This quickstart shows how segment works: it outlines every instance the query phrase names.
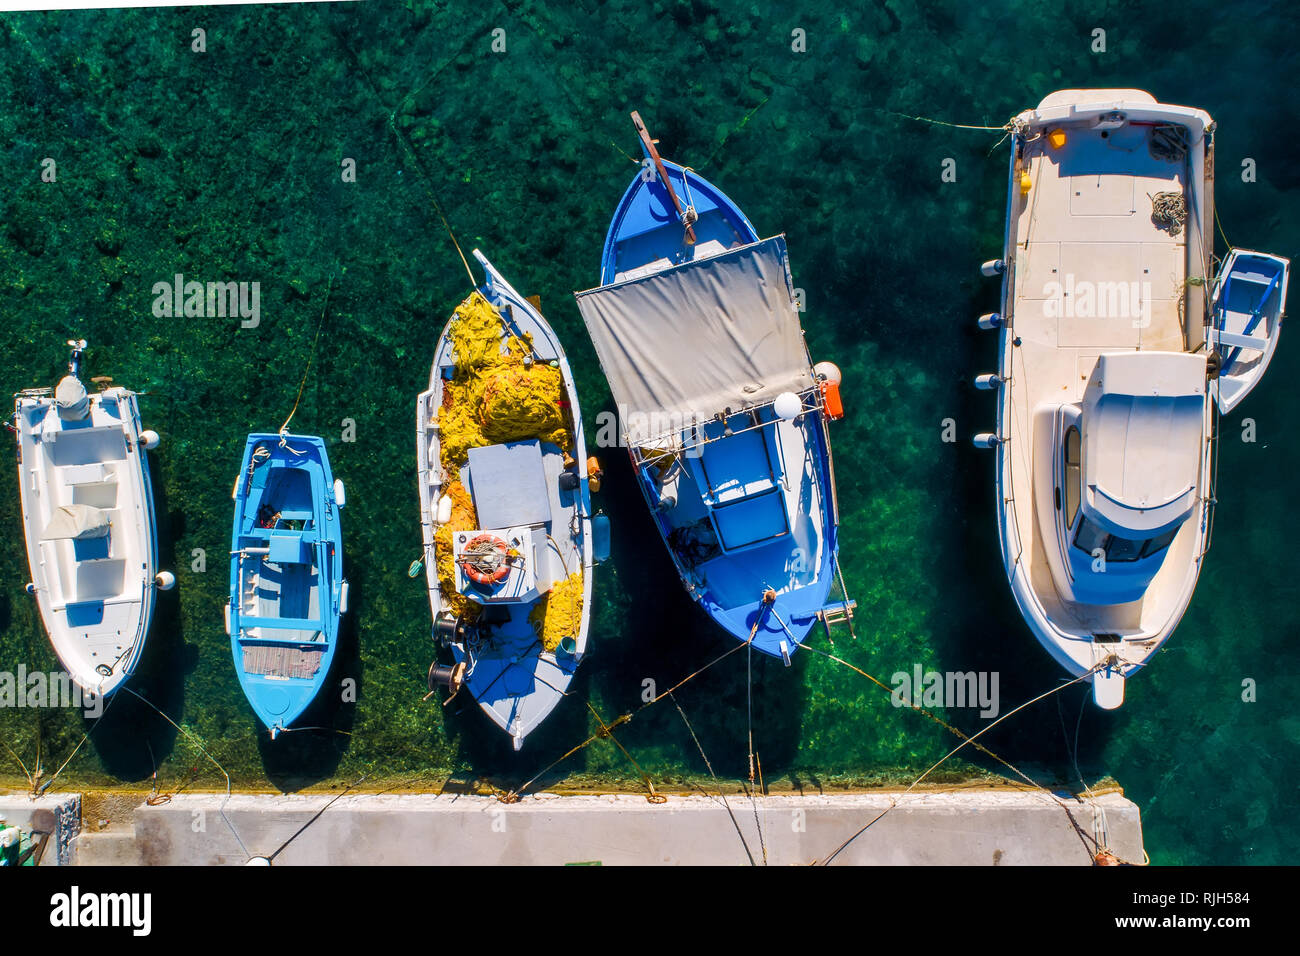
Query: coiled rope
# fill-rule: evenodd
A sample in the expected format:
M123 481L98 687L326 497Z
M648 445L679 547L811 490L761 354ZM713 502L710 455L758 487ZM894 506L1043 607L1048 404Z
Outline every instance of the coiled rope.
M1167 227L1171 237L1177 237L1181 232L1187 216L1187 211L1184 195L1180 192L1167 191L1148 195L1152 202L1152 221L1159 226Z

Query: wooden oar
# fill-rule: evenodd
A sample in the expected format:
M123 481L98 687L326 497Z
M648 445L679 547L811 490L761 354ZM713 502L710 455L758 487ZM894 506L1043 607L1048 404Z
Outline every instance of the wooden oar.
M674 190L668 177L666 169L654 143L637 111L632 111L631 117L642 142L643 148L654 164L660 180L664 185L672 201L679 218L685 225L685 240L687 245L695 245L696 239L692 226L685 219L685 210Z

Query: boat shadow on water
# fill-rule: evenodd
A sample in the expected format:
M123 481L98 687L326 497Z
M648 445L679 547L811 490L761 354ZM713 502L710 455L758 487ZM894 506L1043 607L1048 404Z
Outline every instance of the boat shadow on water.
M334 776L343 757L348 751L355 722L357 705L364 692L357 613L341 615L334 659L327 682L299 718L273 741L267 730L255 716L249 715L267 780L284 792L297 791ZM351 607L364 607L367 574L362 562L349 563L347 574Z
M158 710L178 724L184 723L185 681L198 665L199 647L186 642L178 588L157 592L151 626L140 664L128 682L105 702L101 718L84 718L86 731L105 772L122 781L141 781L149 778L175 751L178 732ZM170 509L160 462L155 452L149 452L149 477L157 523L158 568L176 568L176 540L187 532L184 512Z
M1015 708L1066 681L1055 662L1035 642L1006 586L1006 577L996 557L996 527L987 510L993 493L981 451L959 442L951 487L952 546L939 551L933 579L945 582L947 620L933 631L934 667L946 673L997 674L998 713L983 718L979 707L951 707L939 715L970 737ZM1083 683L1032 706L978 740L1043 785L1080 786L1071 758L1080 719L1083 727L1077 735L1079 770L1090 785L1103 775L1102 753L1113 732L1127 720L1122 713L1106 713L1089 706L1080 715L1080 705L1091 695L1090 684ZM988 407L973 389L963 388L955 395L958 421L979 421L988 415ZM1005 766L968 745L958 757L995 773L1014 776ZM978 340L967 347L987 365L986 344ZM968 314L979 314L986 301L981 297L971 297ZM961 742L951 735L944 742L949 750Z

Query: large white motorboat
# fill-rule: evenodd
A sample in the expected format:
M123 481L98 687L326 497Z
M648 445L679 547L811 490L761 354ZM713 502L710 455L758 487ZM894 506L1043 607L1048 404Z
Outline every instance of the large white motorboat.
M1287 260L1258 253L1231 253L1213 284L1213 122L1204 110L1162 104L1141 90L1057 91L1013 120L1010 183L1004 257L984 264L985 275L1003 274L1002 311L981 317L980 326L1000 329L999 372L979 376L976 385L999 392L997 431L975 436L976 445L996 449L997 510L1004 563L1018 607L1038 639L1071 674L1091 680L1096 703L1107 710L1123 703L1125 680L1149 661L1176 628L1190 601L1208 545L1214 493L1215 401L1226 412L1257 383L1277 341L1285 295Z

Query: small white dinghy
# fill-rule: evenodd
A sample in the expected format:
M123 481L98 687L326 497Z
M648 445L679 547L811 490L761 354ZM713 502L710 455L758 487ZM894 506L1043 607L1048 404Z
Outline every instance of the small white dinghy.
M1212 299L1213 320L1206 326L1206 349L1211 356L1217 355L1217 374L1212 389L1221 413L1226 414L1238 405L1260 381L1273 355L1284 316L1289 260L1272 254L1233 249L1225 259L1213 286Z
M85 340L69 341L73 349L68 373L55 388L26 389L16 396L15 420L21 500L31 578L27 590L34 595L56 655L73 680L85 691L105 697L133 673L142 653L153 610L156 589L168 590L175 582L170 572L158 572L156 529L146 451L158 445L158 434L142 429L135 392L113 386L89 395L79 376Z

